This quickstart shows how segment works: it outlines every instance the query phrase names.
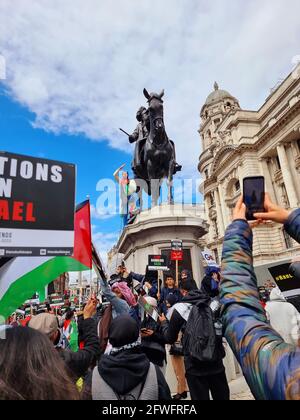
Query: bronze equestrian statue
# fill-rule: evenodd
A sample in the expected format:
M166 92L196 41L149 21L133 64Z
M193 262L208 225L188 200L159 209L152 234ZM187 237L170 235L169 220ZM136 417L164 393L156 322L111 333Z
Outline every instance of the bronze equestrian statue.
M137 142L136 143L132 168L136 179L141 179L147 184L147 188L143 188L152 196L152 207L158 204L162 182L166 177L168 188L168 203L173 204L173 175L177 172L181 171L182 167L176 163L175 143L169 139L165 130L164 119L163 101L164 91L159 94L153 93L149 94L145 88L143 92L148 102L148 109L141 107L137 113L137 118L139 124L133 134L129 136L129 143ZM140 197L143 194L141 190Z

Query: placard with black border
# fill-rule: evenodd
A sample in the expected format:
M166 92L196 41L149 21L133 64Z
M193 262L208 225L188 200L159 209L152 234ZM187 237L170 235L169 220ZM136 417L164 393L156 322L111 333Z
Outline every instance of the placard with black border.
M5 152L0 152L0 257L33 256L72 256L74 243L75 180L76 176L76 166L72 164L40 158L32 157Z

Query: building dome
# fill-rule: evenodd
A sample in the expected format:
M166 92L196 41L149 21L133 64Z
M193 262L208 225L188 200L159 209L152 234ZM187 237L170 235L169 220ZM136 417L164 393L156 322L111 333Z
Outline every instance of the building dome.
M202 109L202 111L205 107L213 105L217 103L222 102L228 99L233 100L236 104L239 101L228 92L224 90L220 89L219 90L219 86L216 81L215 83L214 86L214 91L208 96L204 105Z

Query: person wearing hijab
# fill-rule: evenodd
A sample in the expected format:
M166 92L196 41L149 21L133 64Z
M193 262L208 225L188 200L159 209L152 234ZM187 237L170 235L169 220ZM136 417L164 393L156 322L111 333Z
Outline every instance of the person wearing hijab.
M141 343L139 327L135 320L128 315L122 315L112 321L109 331L109 340L112 346L110 354L102 356L98 364L93 371L92 382L92 399L105 401L114 400L170 400L171 398L169 387L159 367L151 363L141 349Z

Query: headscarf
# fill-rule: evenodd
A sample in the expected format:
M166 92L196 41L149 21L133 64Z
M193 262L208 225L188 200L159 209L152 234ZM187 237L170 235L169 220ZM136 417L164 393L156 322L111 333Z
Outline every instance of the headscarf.
M207 268L206 266L205 272L207 276L212 276L213 273L220 273L220 271L221 271L219 267L215 266L208 266Z
M110 353L118 353L121 351L136 347L140 345L140 341L139 339L140 333L138 325L135 320L134 321L130 315L125 314L118 317L113 320L110 327L109 332L109 341L113 348Z
M114 289L119 289L124 298L130 307L135 306L136 306L136 300L132 292L128 286L126 282L120 282L118 283L114 283L112 286L112 291L116 290Z

